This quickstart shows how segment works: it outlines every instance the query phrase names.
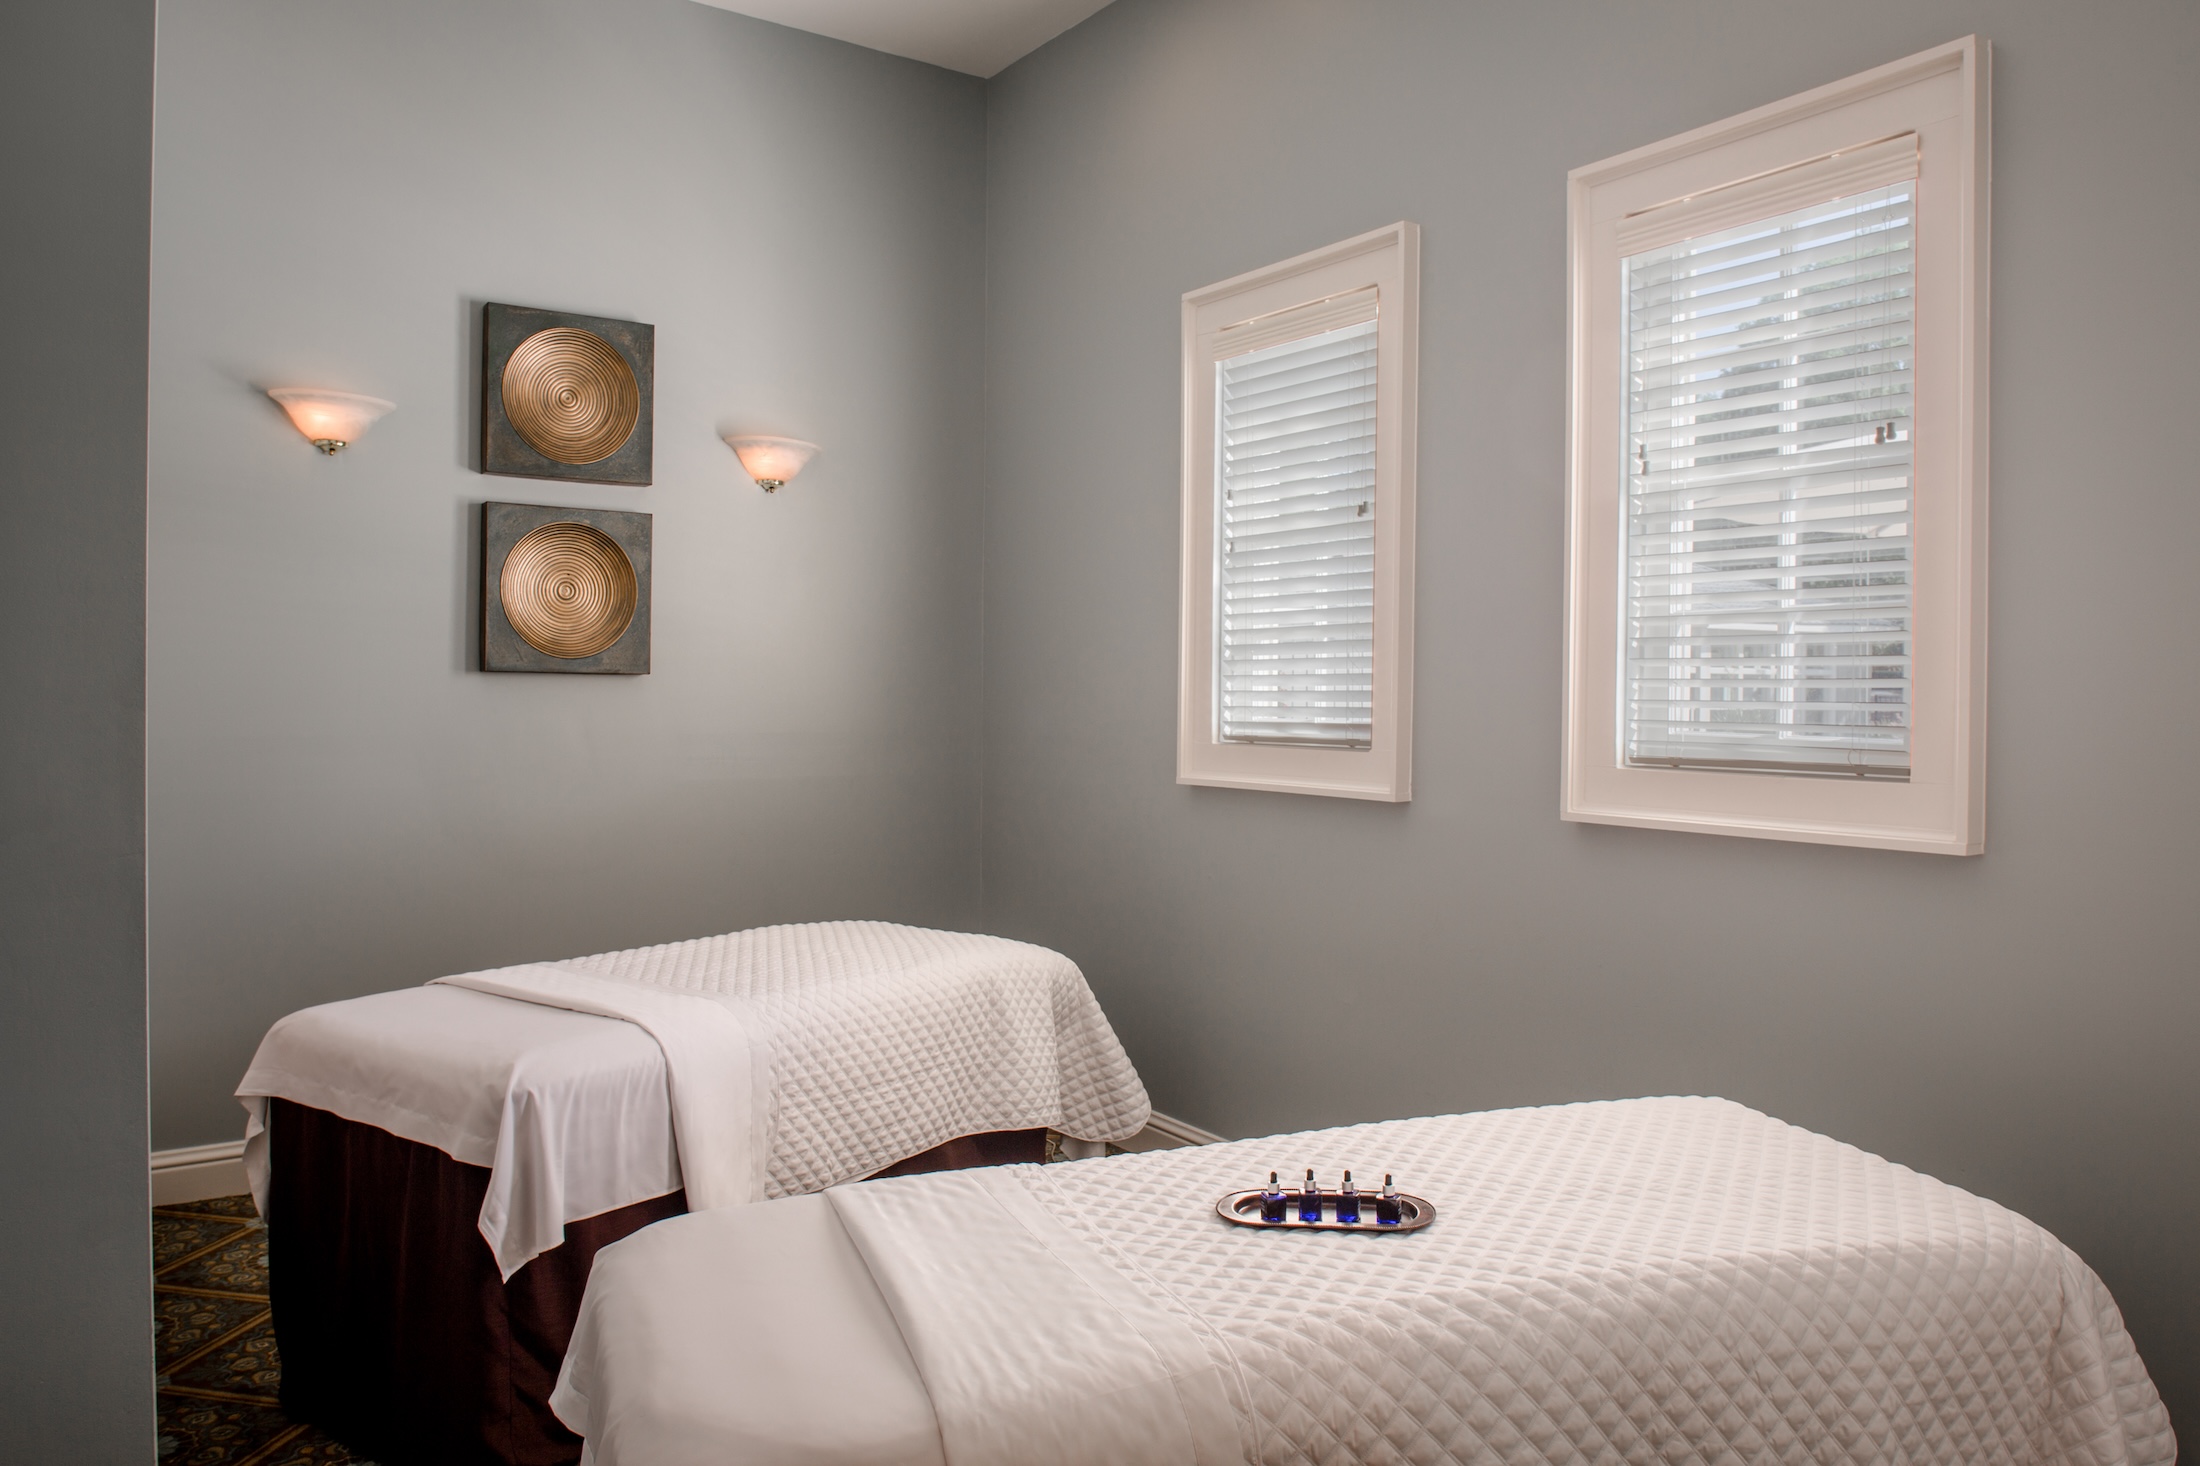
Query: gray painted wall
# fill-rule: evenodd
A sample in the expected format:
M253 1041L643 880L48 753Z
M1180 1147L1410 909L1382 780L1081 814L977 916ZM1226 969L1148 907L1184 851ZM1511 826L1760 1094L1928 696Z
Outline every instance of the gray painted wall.
M2190 549L2200 534L2190 422L2200 301L2187 258L2200 226L2200 11L2188 4L1862 0L1841 6L1592 0L1531 6L1430 0L1121 0L990 87L985 915L991 929L1055 945L1081 961L1165 1111L1232 1134L1431 1112L1668 1092L1720 1093L1937 1174L2030 1214L2076 1247L2109 1281L2179 1421L2200 1430L2200 1063L2200 781L2190 749L2200 710ZM1558 818L1566 170L1976 30L1996 42L1991 758L1987 855L1967 860L1563 824ZM1174 785L1179 293L1404 216L1425 227L1415 801L1405 808Z
M162 7L154 270L149 690L154 1145L204 1144L242 1133L232 1091L265 1027L294 1008L459 970L687 938L772 921L868 917L968 928L976 919L983 87L967 78L679 0L174 0ZM639 319L657 326L655 485L643 490L484 477L473 471L479 304L485 299ZM654 673L644 678L482 675L474 666L477 504L485 499L643 509L655 515ZM393 398L398 409L337 459L317 455L259 389L288 383ZM805 436L825 452L791 488L768 498L741 475L721 428Z
M0 782L0 1174L8 1183L0 1223L0 1454L11 1460L101 1463L151 1460L154 1431L145 1097L144 631L146 308L152 152L154 0L85 0L67 5L0 7L0 318L9 324L9 347L0 353L0 621L13 628Z

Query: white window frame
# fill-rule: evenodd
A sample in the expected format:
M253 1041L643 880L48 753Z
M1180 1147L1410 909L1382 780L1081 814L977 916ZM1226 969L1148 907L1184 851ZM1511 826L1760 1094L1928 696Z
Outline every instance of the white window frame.
M1183 433L1178 783L1398 802L1411 798L1413 539L1418 348L1419 230L1414 223L1400 222L1182 296ZM1226 742L1217 736L1214 675L1216 454L1216 361L1222 328L1373 287L1378 297L1373 710L1368 748Z
M1569 475L1562 818L1573 821L1962 855L1983 851L1987 635L1989 46L1974 35L1684 135L1573 171L1569 176ZM1628 766L1621 756L1623 383L1625 341L1619 225L1634 215L1910 132L1919 139L1911 765L1908 781L1770 772Z

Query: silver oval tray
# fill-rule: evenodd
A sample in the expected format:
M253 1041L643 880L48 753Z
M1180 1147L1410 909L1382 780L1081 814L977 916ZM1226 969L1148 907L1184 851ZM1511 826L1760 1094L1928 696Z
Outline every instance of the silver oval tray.
M1385 1225L1375 1220L1374 1193L1360 1193L1360 1222L1344 1223L1332 1220L1339 1192L1322 1191L1325 1219L1316 1223L1297 1219L1298 1192L1286 1192L1287 1218L1279 1222L1264 1221L1259 1215L1263 1191L1259 1188L1232 1192L1217 1200L1216 1211L1223 1219L1237 1225L1270 1230L1335 1231L1359 1234L1395 1234L1418 1230L1433 1221L1436 1209L1426 1199L1399 1192L1401 1218L1398 1223Z

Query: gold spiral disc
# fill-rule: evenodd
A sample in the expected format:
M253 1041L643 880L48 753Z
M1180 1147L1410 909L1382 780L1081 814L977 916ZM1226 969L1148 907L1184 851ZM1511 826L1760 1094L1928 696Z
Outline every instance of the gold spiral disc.
M634 373L619 352L599 335L576 327L553 327L529 335L513 350L502 373L501 392L506 418L525 441L545 457L561 463L578 465L600 461L618 451L632 434L639 420L640 396Z
M537 527L519 539L508 553L500 575L500 596L507 620L527 643L552 658L579 659L602 653L618 641L632 621L637 607L638 581L631 561L618 543L591 526L574 522L554 522Z

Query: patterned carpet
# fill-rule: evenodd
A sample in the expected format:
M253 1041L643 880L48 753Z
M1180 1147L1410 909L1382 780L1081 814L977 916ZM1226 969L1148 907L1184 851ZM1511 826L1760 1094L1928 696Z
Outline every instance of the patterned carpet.
M159 1394L160 1458L164 1466L368 1466L312 1426L293 1423L276 1403L280 1369L269 1311L265 1233L249 1196L236 1196L154 1209L155 1333Z

